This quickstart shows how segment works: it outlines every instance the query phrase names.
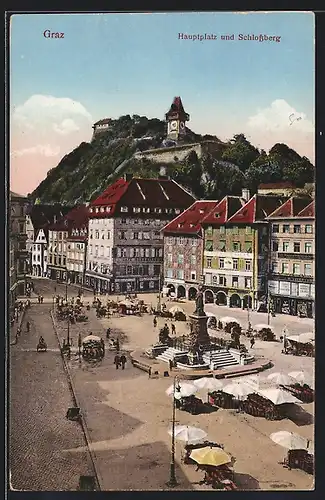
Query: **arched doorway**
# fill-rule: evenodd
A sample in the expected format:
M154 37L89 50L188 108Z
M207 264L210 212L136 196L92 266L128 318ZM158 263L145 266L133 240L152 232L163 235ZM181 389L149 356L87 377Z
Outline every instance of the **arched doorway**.
M180 298L185 298L186 296L186 291L184 286L183 285L179 285L177 289L177 297Z
M167 284L166 288L168 288L168 295L172 294L171 293L175 294L175 286L172 284Z
M241 300L239 295L237 294L232 294L230 298L230 307L232 307L236 308L241 307Z
M188 299L191 300L195 300L197 295L197 289L193 287L190 287L188 293Z
M227 305L227 296L225 292L221 291L219 291L216 296L216 304L219 305Z
M213 303L214 301L214 295L212 291L210 290L206 290L204 294L205 303Z
M251 309L252 307L252 297L248 295L245 295L243 298L243 308L247 309L247 308Z

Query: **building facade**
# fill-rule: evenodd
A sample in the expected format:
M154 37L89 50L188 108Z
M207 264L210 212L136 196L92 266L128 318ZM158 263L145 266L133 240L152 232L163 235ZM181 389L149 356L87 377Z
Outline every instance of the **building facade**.
M84 284L84 278L86 266L86 256L88 237L88 231L89 211L87 205L79 205L68 214L68 234L66 244L67 242L67 257L66 261L68 282L75 284L82 285Z
M258 309L261 302L266 302L267 290L267 280L269 249L269 225L265 218L283 203L283 198L276 196L265 196L255 195L247 201L247 193L243 193L243 197L226 197L202 222L204 229L204 257L205 295L206 301L234 307Z
M180 215L174 219L161 230L164 237L164 286L178 297L185 297L189 299L195 299L199 287L202 282L203 242L203 232L200 223L213 207L217 205L216 201L209 200L205 201L196 201L186 210Z
M28 199L16 193L10 192L9 217L9 288L9 301L10 315L12 313L17 295L25 295L27 282L30 270L30 266L29 255L26 246L27 237L26 226L26 213L28 209Z
M194 202L193 196L188 193L174 181L165 178L153 179L133 179L128 181L120 179L106 189L104 193L89 205L89 237L87 253L86 285L99 291L122 293L152 291L158 291L162 288L163 270L163 235L160 231L164 225Z
M292 197L268 217L271 226L270 237L270 260L268 285L269 299L275 312L310 318L314 317L315 281L315 211L314 202L309 198Z
M63 217L49 226L48 241L48 252L47 275L50 279L60 281L67 281L67 270L66 266L67 254L68 222L65 217Z

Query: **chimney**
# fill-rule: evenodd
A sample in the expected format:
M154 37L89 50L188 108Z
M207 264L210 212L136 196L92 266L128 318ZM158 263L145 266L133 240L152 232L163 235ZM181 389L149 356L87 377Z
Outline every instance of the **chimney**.
M242 198L247 202L250 198L250 193L249 189L245 188L243 188L242 191Z
M133 174L129 173L125 173L124 176L123 175L125 181L128 182L132 180L133 176Z

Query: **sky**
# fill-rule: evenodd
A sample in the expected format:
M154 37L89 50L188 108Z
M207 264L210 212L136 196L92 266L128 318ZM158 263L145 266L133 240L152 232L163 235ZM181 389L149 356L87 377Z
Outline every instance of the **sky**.
M268 150L277 142L283 142L314 162L314 98L315 90L314 39L314 16L311 12L217 13L70 14L16 14L11 17L9 38L10 134L10 189L24 195L33 191L59 161L82 142L91 140L93 122L106 117L116 118L125 114L137 114L163 119L174 97L181 96L185 110L191 115L187 125L196 133L217 135L221 140L228 140L238 133L243 133L258 148ZM59 38L48 37L48 32L65 34ZM223 40L222 35L228 35L234 39ZM258 40L242 39L254 35ZM265 40L265 36L278 38Z

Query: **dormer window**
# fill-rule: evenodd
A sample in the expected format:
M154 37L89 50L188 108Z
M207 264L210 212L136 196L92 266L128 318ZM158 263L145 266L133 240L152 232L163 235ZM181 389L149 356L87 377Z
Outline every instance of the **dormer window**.
M105 209L103 208L105 207L100 207L100 212L103 213Z
M220 213L218 212L215 213L215 218L219 218L220 217Z
M190 225L190 229L191 228L195 227L193 223L191 223Z
M128 212L128 207L125 206L121 206L121 212Z
M178 214L182 211L180 209L176 208L175 210L175 214Z
M106 212L110 212L111 210L111 206L107 206L106 208Z
M93 211L93 209L91 208L89 208L89 212L92 213Z
M203 208L202 210L201 208L199 211L200 214L203 214L204 212Z
M97 206L95 209L96 214L97 213L99 212L99 208Z
M134 207L133 210L134 213L140 213L141 212L141 208L137 207Z

